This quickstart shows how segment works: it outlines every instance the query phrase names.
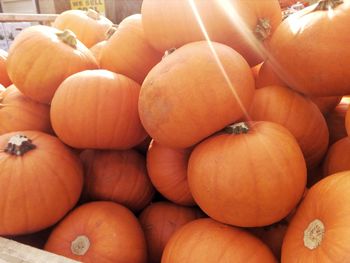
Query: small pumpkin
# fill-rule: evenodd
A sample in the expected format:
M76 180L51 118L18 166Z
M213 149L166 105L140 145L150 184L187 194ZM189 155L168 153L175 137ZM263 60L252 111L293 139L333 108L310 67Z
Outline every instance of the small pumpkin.
M187 171L188 161L192 148L182 149L176 149L164 146L152 140L147 153L147 169L151 180L156 189L165 197L169 200L177 204L190 206L195 204L187 182Z
M75 33L77 37L86 47L90 48L97 43L107 39L108 35L107 33L109 29L113 26L113 22L104 16L100 14L94 10L88 9L87 11L79 10L67 10L58 15L54 22L52 26L58 29L63 30L68 29Z
M137 219L130 210L117 203L100 201L96 202L87 203L75 209L66 216L54 229L45 245L45 250L82 262L89 263L99 262L100 263L111 263L120 262L147 263L147 249L144 234L140 225Z
M250 108L249 113L252 120L261 121L259 120L276 122L286 127L296 138L304 155L308 167L311 168L317 166L320 162L325 154L328 147L328 138L329 134L326 122L318 107L311 101L307 98L287 88L279 86L269 86L256 90L255 95Z
M175 232L184 225L204 215L196 208L190 208L181 206L168 202L156 202L145 208L139 216L140 223L144 231L148 249L148 263L156 263L160 262L164 248L168 241Z
M2 150L0 153L0 206L2 210L2 215L0 218L0 235L15 235L32 233L46 228L58 222L78 201L83 185L83 173L82 166L78 158L57 138L38 131L18 131L20 132L7 133L0 136L0 147Z
M141 84L148 73L161 59L163 54L153 49L149 44L145 38L141 20L141 14L136 14L131 16L126 17L118 26L115 33L112 35L105 45L101 52L100 61L101 68L107 69L114 72L125 75Z
M6 65L8 74L15 85L23 94L36 101L43 103L49 104L56 90L63 80L75 73L84 70L98 68L96 60L89 49L84 46L70 31L62 31L48 26L36 25L25 29L19 34L11 45Z
M167 50L180 47L191 42L206 40L206 38L216 42L222 43L231 47L243 56L251 66L258 64L263 61L264 53L264 43L268 41L275 30L282 20L281 9L277 0L261 1L262 0L240 1L233 0L221 1L208 1L196 0L192 1L182 0L171 1L165 0L143 0L141 10L142 22L146 37L149 42L154 48L163 53Z
M91 200L96 200L113 201L123 205L131 210L136 212L141 210L150 203L155 192L147 173L145 158L140 154L134 150L116 151L101 151L85 150L81 155L85 170L84 191L84 195Z
M343 138L348 136L347 133L345 126L345 120L347 111L349 107L349 101L344 100L344 97L339 104L331 111L327 114L326 113L325 117L329 131L329 144L331 145L335 142Z
M260 122L239 123L228 127L222 132L205 139L195 147L190 156L188 168L188 180L191 192L196 202L202 210L212 218L223 223L245 227L253 227L269 225L274 223L287 216L290 211L296 206L303 194L306 184L306 167L304 158L297 142L291 133L284 126L275 123L262 121Z
M140 87L136 82L122 75L105 70L87 70L75 74L67 78L59 87L52 101L50 114L53 129L59 138L65 143L73 147L83 149L128 149L140 143L147 135L140 121L138 113L138 103Z
M226 262L247 263L256 263L260 262L269 263L275 263L277 262L269 248L260 240L251 234L239 228L222 224L209 218L198 219L188 223L174 233L167 244L164 251L161 262L166 263L199 262L213 262L222 263Z
M329 149L323 163L323 175L324 177L332 174L348 170L350 170L350 137L346 137L341 139L334 143Z
M254 80L250 67L242 56L227 46L213 42L209 45L205 40L184 45L167 56L151 70L142 84L139 102L139 112L142 123L146 130L153 139L163 145L174 148L188 148L233 122L243 117L254 93ZM217 64L220 59L221 67Z
M9 53L2 49L0 49L0 84L4 86L5 87L7 87L12 83L8 75L6 67L6 63L8 55L8 54Z
M298 208L288 228L282 247L282 263L296 262L303 263L316 262L320 263L337 262L347 262L350 252L350 243L346 241L350 234L350 229L349 225L350 219L350 212L349 208L350 198L350 172L346 171L328 176L310 188L307 195Z
M9 132L25 130L36 130L45 132L49 133L52 132L50 121L50 106L33 101L22 94L14 85L10 85L7 89L0 94L0 134L3 134Z

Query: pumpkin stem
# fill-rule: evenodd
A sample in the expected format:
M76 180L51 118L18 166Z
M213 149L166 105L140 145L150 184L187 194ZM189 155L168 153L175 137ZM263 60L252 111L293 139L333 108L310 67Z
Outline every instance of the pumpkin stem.
M325 232L325 227L322 221L318 219L316 219L310 223L304 232L304 246L311 250L316 249L321 243L323 239Z
M90 18L91 18L95 20L99 20L100 18L100 14L96 11L92 9L88 9L86 13L86 15Z
M76 255L85 255L88 250L90 246L90 242L88 237L84 235L79 235L75 240L71 242L71 252Z
M176 49L174 46L173 48L171 48L165 51L165 52L162 58L163 59L173 53Z
M247 123L245 122L239 122L241 123L236 123L232 125L225 127L223 131L226 133L231 134L237 134L248 133L249 129L249 127Z
M61 41L70 46L74 48L76 48L77 42L77 38L75 34L70 30L68 29L64 29L66 30L56 33L56 34Z
M320 11L325 11L331 9L333 9L339 5L343 3L343 0L320 0L314 10L315 11L322 10Z
M13 136L12 136L8 142L8 143L4 151L12 155L22 156L23 155L27 152L31 150L36 148L36 147L29 138L23 135L18 134Z
M264 41L266 39L270 36L272 27L271 28L270 20L266 18L260 18L259 17L258 22L254 30L254 34L260 41Z
M117 31L118 27L118 25L116 24L112 25L106 32L106 39L110 39L113 34Z

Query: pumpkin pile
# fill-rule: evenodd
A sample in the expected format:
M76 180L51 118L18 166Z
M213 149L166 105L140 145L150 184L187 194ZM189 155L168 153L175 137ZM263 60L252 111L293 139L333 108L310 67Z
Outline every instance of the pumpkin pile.
M350 262L350 243L345 240L350 233L350 122L349 98L350 92L349 47L350 0L322 0L299 11L283 20L279 0L222 1L182 0L143 0L141 13L127 17L118 26L94 11L68 10L59 15L51 27L38 25L26 29L17 36L8 52L0 53L0 145L0 234L79 261L104 263L119 262L138 263L253 262Z

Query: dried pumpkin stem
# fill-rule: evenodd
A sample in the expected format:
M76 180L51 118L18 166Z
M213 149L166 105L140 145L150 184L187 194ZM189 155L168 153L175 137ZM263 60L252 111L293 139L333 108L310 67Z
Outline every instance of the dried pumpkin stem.
M248 133L249 129L249 127L247 123L245 122L242 122L238 123L225 127L223 131L226 133L231 134L239 134Z
M36 147L29 138L23 135L18 134L13 136L12 136L8 142L8 143L5 149L3 150L7 153L12 155L21 156L25 154L27 152L36 148Z
M86 13L87 16L95 20L99 20L100 18L100 14L96 11L92 9L88 9Z
M79 235L75 240L71 242L71 252L76 255L85 255L88 250L90 246L90 242L88 237L84 235Z
M325 227L322 221L318 219L316 219L310 223L304 232L304 246L309 249L313 250L320 246L322 242L325 232Z
M334 9L336 7L341 4L343 4L343 0L323 0L319 1L314 11L319 11L317 10L325 11L330 9Z
M272 28L270 22L270 20L266 18L260 18L259 17L258 22L254 30L254 34L259 40L263 41L268 38L271 34L271 30Z
M110 39L113 34L117 31L118 27L118 25L116 24L112 25L106 32L106 39Z
M176 49L174 46L173 48L171 48L165 51L165 52L162 58L163 59L173 53Z
M74 48L76 48L77 43L77 39L76 35L70 30L66 29L65 30L57 33L56 34L59 39L66 44Z

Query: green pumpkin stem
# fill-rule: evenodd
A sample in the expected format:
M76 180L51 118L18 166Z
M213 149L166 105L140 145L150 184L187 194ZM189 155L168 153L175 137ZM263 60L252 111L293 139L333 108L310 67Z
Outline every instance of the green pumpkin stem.
M317 10L325 11L330 9L334 9L336 7L341 4L343 4L343 0L320 0L317 5L314 11L319 11Z
M240 122L229 126L225 127L223 131L226 133L231 134L243 134L248 133L249 129L249 127L247 123L245 122Z
M254 34L258 40L263 41L268 38L271 34L271 30L272 28L270 22L270 20L266 18L260 18L259 17L258 22L254 30Z
M92 9L88 9L86 13L86 15L90 18L91 18L95 20L99 20L100 18L100 14L96 11Z
M66 44L74 48L76 48L77 43L77 39L76 35L70 30L66 29L65 30L57 33L56 34L59 39Z
M71 242L71 252L76 255L81 255L79 256L85 255L87 251L88 251L90 246L90 242L88 237L84 235L79 235L75 240Z
M27 137L23 135L17 134L13 136L12 136L8 142L8 143L5 149L3 150L7 153L12 155L21 156L25 154L27 152L36 148L36 147L28 137Z

